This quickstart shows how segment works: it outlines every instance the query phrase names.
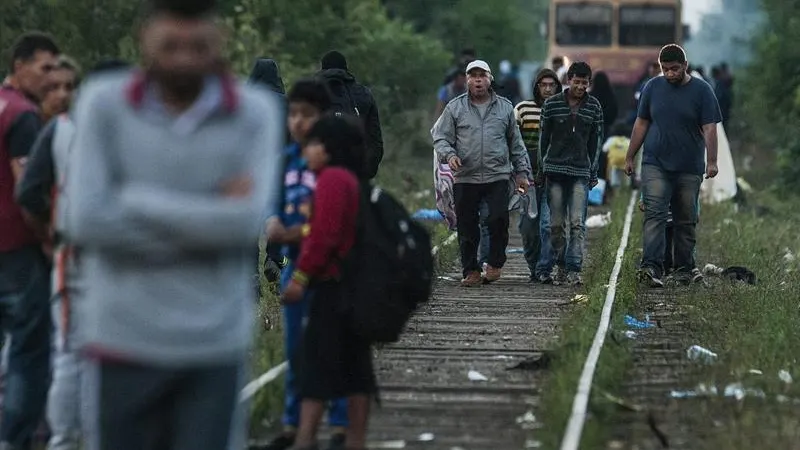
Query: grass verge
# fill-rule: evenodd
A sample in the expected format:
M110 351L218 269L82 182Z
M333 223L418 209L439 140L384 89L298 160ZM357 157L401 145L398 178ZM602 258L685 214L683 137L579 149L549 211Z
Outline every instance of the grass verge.
M732 204L703 207L697 243L703 255L708 255L709 262L721 267L744 266L756 273L759 282L754 286L722 279L709 279L712 289L698 292L682 301L691 310L689 328L692 336L697 343L719 354L718 362L704 370L701 376L707 384L715 383L721 393L726 384L741 382L745 388L763 392L765 397L761 399L751 394L740 401L716 397L700 400L715 422L702 446L709 449L796 448L800 435L799 407L800 391L795 383L787 383L779 378L778 373L785 370L794 378L799 376L797 350L800 346L800 275L795 257L800 250L800 233L796 230L800 219L800 197L779 196L766 190L751 196L750 202L762 207L737 211ZM752 375L749 370L760 370L764 375Z
M432 162L421 158L406 160L401 163L397 162L383 166L376 183L398 198L411 213L421 208L435 208L432 179ZM261 297L258 310L258 322L253 353L252 366L253 378L286 360L283 349L283 328L280 303L277 294L276 286L270 284L261 276ZM278 426L283 407L284 389L284 378L280 377L257 392L252 399L251 412L251 436L260 436L273 430ZM433 245L441 243L451 234L443 222L427 223ZM438 256L440 271L453 260L457 246L450 245L442 248ZM264 328L265 319L269 320L271 327ZM264 253L262 245L261 254L261 262L263 263Z
M620 242L626 210L630 200L630 191L623 191L611 203L612 223L603 229L590 247L591 257L585 272L585 293L590 299L586 302L575 306L561 324L559 336L554 347L554 361L547 379L542 388L539 411L544 425L532 436L542 444L541 448L555 449L559 447L571 410L581 372L595 335L605 300L608 282ZM599 398L602 394L600 390L612 393L618 390L620 381L630 361L628 351L607 339L597 366L589 408L590 414L585 426L582 439L582 448L599 448L614 411L612 404ZM622 317L635 298L636 281L633 275L637 263L635 250L640 243L640 235L634 221L618 284L611 331L622 328Z

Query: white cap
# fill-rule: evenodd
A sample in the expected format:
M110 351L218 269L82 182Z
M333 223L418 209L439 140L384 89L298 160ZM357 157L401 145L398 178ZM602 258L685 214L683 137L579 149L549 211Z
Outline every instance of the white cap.
M485 61L481 60L475 60L471 62L470 62L467 67L465 72L468 73L472 70L475 69L480 69L485 71L491 74L491 70L489 66Z

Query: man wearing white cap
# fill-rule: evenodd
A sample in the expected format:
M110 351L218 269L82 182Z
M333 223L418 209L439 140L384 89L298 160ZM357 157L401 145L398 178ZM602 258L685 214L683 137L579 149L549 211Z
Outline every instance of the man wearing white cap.
M454 187L456 216L463 275L462 285L468 287L480 286L482 282L477 252L480 239L479 220L479 207L483 200L489 205L488 223L490 244L485 281L490 282L498 280L506 260L505 250L508 240L509 214L508 210L509 190L509 180L513 177L518 189L526 193L531 176L530 161L516 122L513 105L506 99L495 94L491 88L492 76L491 69L485 61L475 60L466 67L468 92L455 98L448 104L431 131L435 150L440 162L449 164L454 173L455 183Z

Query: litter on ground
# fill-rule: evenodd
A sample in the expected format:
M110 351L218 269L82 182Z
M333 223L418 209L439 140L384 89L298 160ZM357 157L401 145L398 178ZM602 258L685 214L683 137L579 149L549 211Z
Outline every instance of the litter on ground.
M471 381L488 381L488 378L486 377L482 374L476 371L472 370L468 372L468 379Z
M585 224L586 228L601 228L606 226L611 223L611 212L604 214L594 215L587 218Z
M650 321L649 315L646 315L645 321L641 321L627 314L624 319L625 325L632 328L643 329L656 327L656 324Z
M715 353L703 347L697 345L693 345L687 349L686 355L689 360L702 362L708 364L712 363L717 360L718 355Z

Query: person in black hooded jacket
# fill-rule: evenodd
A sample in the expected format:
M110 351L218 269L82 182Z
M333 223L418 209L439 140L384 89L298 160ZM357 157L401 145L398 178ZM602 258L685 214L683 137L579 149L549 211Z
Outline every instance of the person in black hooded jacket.
M376 175L384 153L382 134L377 104L370 90L365 86L359 83L348 69L345 57L339 51L330 51L321 58L321 69L317 74L328 86L333 97L333 106L332 110L338 113L348 113L359 117L363 123L367 141L366 173L368 179L373 179Z
M285 100L285 89L278 65L273 59L265 58L259 58L256 61L248 81L250 84L261 85L281 97L282 100L288 111L288 107ZM281 252L281 245L268 242L266 250L267 256L264 266L264 273L268 281L272 282L276 282L280 276L280 272L286 264L285 258ZM285 135L287 144L292 140L287 128ZM256 292L260 292L260 289L258 277L256 277L255 284ZM286 123L285 117L280 117L273 120L280 120ZM259 257L258 251L255 258Z

